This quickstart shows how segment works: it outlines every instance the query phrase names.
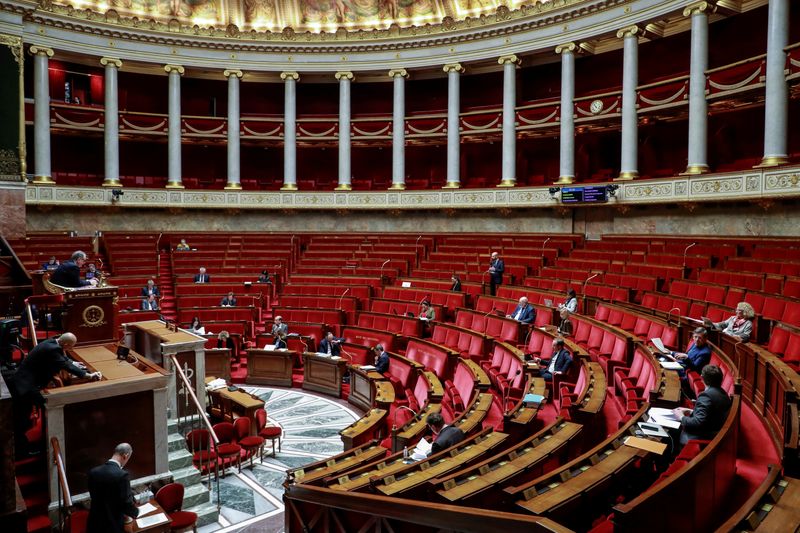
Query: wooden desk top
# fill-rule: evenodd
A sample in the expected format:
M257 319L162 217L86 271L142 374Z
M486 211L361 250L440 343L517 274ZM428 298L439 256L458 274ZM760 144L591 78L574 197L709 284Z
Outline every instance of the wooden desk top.
M230 391L226 388L221 388L208 392L211 394L218 394L224 398L226 398L246 409L251 408L260 408L264 406L265 402L259 398L252 395L241 389L234 391ZM205 384L209 383L217 378L213 376L207 376L205 379Z
M490 387L491 383L489 378L485 371L476 363L470 359L461 358L460 361L468 367L472 373L476 381L476 385L482 390L486 390Z
M584 398L584 402L579 410L590 413L598 413L602 408L605 401L607 384L606 377L599 363L593 362L588 363L589 382L586 395Z
M390 381L374 381L375 389L375 402L380 405L384 404L387 405L394 403L395 397L395 392L394 387Z
M369 428L377 423L387 415L388 411L381 409L373 409L364 416L340 432L341 437L354 437L361 433L365 428Z
M797 524L798 509L800 509L800 482L796 479L788 479L788 483L778 502L773 506L759 525L757 529L758 532L773 533L787 532L789 524Z
M427 424L426 419L429 414L436 412L437 413L441 412L441 404L437 403L429 403L426 407L417 418L410 421L406 425L402 427L402 431L398 431L397 436L399 438L410 439L427 429Z
M148 370L161 369L156 365L132 351L129 353L138 359L138 364L132 364L127 361L118 360L116 354L117 344L98 345L73 348L69 350L69 355L80 361L86 363L89 368L101 372L103 376L103 381L109 381L142 376L149 374Z
M353 468L361 464L367 463L377 459L385 455L387 450L379 445L370 445L365 448L359 447L351 450L360 450L356 453L351 454L339 461L334 458L329 459L326 465L323 467L312 469L301 468L295 471L295 479L301 483L310 483L336 474Z
M149 321L135 322L126 324L130 327L134 327L160 339L162 343L167 344L194 342L201 342L205 343L206 339L198 335L193 334L180 329L176 332L169 329L163 321L157 320L151 320Z
M171 520L170 520L147 527L143 528L138 527L136 520L140 518L152 516L158 513L162 513L166 514L164 510L154 498L147 502L156 507L156 509L144 515L140 514L141 515L124 526L125 533L141 533L145 532L154 533L166 532L170 531Z
M442 384L440 379L432 372L427 370L423 370L422 374L428 382L430 387L429 392L429 399L442 399L444 392L444 388Z

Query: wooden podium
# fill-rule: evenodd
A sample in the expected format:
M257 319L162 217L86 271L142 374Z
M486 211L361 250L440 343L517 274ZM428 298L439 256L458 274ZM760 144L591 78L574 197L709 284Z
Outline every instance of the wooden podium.
M297 356L296 352L285 350L273 350L251 349L247 351L247 374L246 383L250 384L280 386L283 387L291 387L292 383L292 370L294 362Z
M347 367L347 361L341 358L334 358L320 354L306 352L303 354L304 362L304 379L302 387L304 389L340 397L342 388L342 378Z

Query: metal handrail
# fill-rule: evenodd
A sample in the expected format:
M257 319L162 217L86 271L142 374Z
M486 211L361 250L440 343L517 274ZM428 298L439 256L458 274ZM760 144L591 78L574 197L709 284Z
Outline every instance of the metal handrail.
M25 302L26 317L27 316L29 328L29 332L32 342L33 347L36 347L38 344L37 334L30 304L27 299Z
M213 441L214 445L219 444L219 439L216 434L211 423L206 414L204 409L201 405L190 382L183 371L175 355L171 354L169 356L176 370L177 374L183 382L189 396L197 409L199 415L204 425L209 432Z
M62 532L71 530L70 517L70 510L73 505L63 460L58 439L52 436L50 443L53 450L53 463L55 467L58 479L57 488L58 495L57 498L58 503L59 529Z

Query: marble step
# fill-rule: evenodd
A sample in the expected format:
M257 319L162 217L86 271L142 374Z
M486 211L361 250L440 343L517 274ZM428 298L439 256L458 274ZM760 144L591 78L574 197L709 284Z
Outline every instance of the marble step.
M192 465L192 454L185 449L169 452L168 457L168 462L169 470L174 471Z
M178 419L169 419L168 421L168 425L167 430L168 434L178 433Z
M215 503L207 503L189 508L185 508L182 510L190 511L196 513L198 516L196 524L197 528L206 525L217 522L219 518L219 512Z
M180 483L186 487L200 482L201 478L199 470L193 466L183 468L170 472L172 473L174 482Z
M211 502L211 495L207 488L199 483L197 484L185 487L183 503L183 509L190 507Z
M186 441L183 436L179 433L172 433L172 432L168 434L168 451L171 452L183 449L186 449Z

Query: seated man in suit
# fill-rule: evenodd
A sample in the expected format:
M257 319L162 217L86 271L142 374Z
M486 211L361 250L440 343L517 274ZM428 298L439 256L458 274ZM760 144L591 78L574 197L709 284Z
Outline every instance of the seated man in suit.
M324 353L333 356L340 356L341 350L341 344L344 339L335 337L332 332L328 332L326 336L319 344L318 353Z
M237 301L235 297L233 292L229 292L225 298L224 296L221 301L220 306L225 307L234 307L237 305Z
M528 298L523 296L519 300L518 305L512 314L507 315L507 318L512 318L523 324L529 324L536 320L536 311L528 302Z
M71 259L63 263L54 271L50 277L50 282L63 287L76 288L88 286L97 284L96 280L81 280L80 270L86 262L87 254L81 251L77 251L72 254Z
M142 297L146 298L151 295L155 295L156 297L160 297L160 292L153 279L147 280L147 286L143 287L141 293Z
M670 356L676 361L681 364L682 369L678 370L681 379L682 391L690 398L694 398L695 394L690 384L686 373L690 370L699 373L710 362L711 356L711 349L707 342L707 332L705 328L699 327L694 330L691 341L685 353L681 352L670 352Z
M282 321L282 316L276 316L274 319L274 323L271 329L272 336L276 336L280 333L285 334L283 335L288 335L288 325Z
M206 272L205 267L200 267L198 273L194 277L194 283L210 283L210 276Z
M51 256L48 262L44 263L43 264L42 269L47 271L56 270L60 264L60 263L56 258L55 256Z
M546 380L552 380L554 375L559 375L567 372L572 362L572 358L570 353L564 346L565 344L564 339L559 337L553 340L552 349L552 357L548 360L538 358L534 358L534 361L540 364L540 369L545 365L547 367L540 371L540 376Z
M681 423L682 429L680 440L681 446L685 445L687 441L692 439L711 440L723 426L727 417L731 404L731 399L721 387L723 380L723 373L718 366L709 364L702 369L701 376L706 388L698 396L693 410L678 407L672 411Z
M386 373L388 371L390 362L389 356L382 345L378 344L373 349L376 355L375 357L374 364L376 372L382 373Z
M91 504L87 526L87 533L124 533L125 515L135 519L140 512L136 506L130 484L129 475L124 469L132 454L132 447L126 443L121 443L115 447L113 455L105 464L98 466L89 471L88 482Z
M151 295L142 301L141 309L147 311L151 310L155 311L159 309L158 302L155 295Z
M452 426L446 425L441 413L435 412L428 415L426 422L433 434L433 441L430 454L433 455L462 441L465 437L464 432L459 428Z

